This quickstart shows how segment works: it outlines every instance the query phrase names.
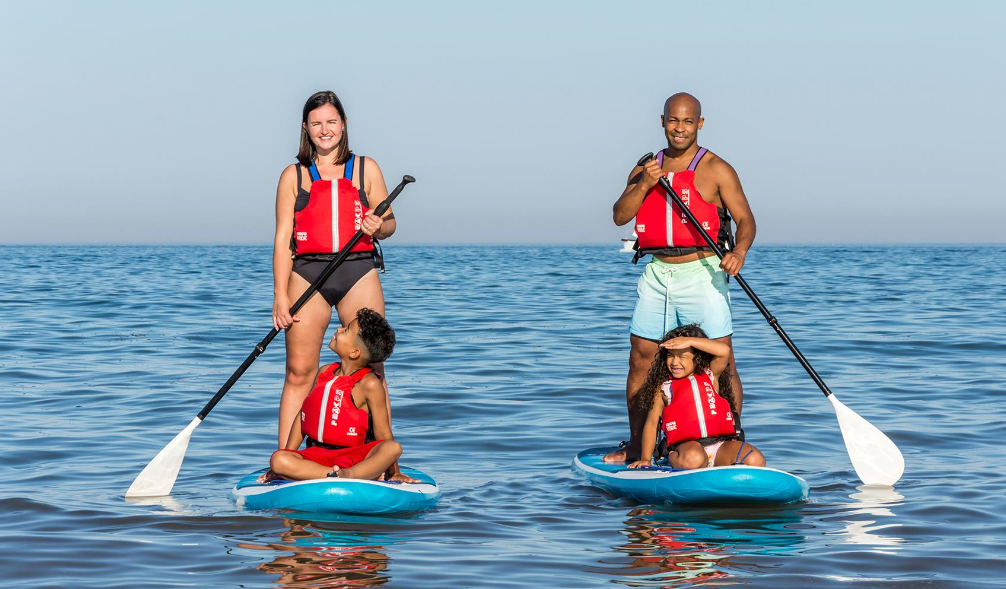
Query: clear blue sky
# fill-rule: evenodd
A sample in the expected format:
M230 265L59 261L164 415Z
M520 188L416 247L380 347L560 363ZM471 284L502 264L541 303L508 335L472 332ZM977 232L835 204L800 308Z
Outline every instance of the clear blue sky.
M381 163L390 187L408 173L419 179L396 203L399 243L614 242L626 232L611 223L611 207L637 157L664 145L658 118L665 96L684 89L700 97L706 122L699 141L735 165L757 217L760 243L1002 241L1006 196L1002 174L1006 3L996 2L429 2L40 2L6 3L0 25L0 243L272 243L276 179L296 153L302 104L314 90L335 89L347 107L351 146Z

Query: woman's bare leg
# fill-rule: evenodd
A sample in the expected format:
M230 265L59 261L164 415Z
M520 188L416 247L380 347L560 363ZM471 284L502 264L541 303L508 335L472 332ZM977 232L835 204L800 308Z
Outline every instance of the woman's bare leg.
M278 444L280 448L285 447L292 424L312 386L318 370L321 346L332 315L332 309L320 293L315 293L297 313L299 320L286 330L286 375L279 409ZM289 284L289 292L290 300L297 300L311 284L298 274L292 272Z
M370 308L385 317L385 302L378 272L375 268L362 277L346 294L336 307L341 324L345 326L355 318L358 311L362 308ZM382 375L382 383L385 390L385 396L389 421L391 417L390 396L388 390L387 378L384 369L384 362L372 365L374 369Z

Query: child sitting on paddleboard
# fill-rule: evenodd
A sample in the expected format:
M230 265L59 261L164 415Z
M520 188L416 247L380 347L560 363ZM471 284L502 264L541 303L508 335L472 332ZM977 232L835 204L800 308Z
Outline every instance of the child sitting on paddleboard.
M648 413L643 431L641 460L631 463L630 468L650 466L661 420L663 430L667 438L669 463L674 468L689 469L736 464L764 466L765 460L761 452L741 439L732 408L730 390L719 391L719 376L727 368L730 352L729 345L708 338L698 325L691 324L676 328L666 334L645 381L636 396L637 404L635 410Z
M368 308L362 308L348 325L337 329L328 346L339 356L339 362L321 366L314 385L292 425L285 447L273 453L270 462L271 470L259 478L260 483L277 478L303 480L330 477L358 479L377 479L384 473L390 481L420 482L398 471L397 461L402 452L400 444L394 441L383 387L379 377L368 365L382 362L390 355L395 344L395 332L380 314ZM368 415L372 420L375 440L365 444L368 429ZM306 438L307 448L298 449Z

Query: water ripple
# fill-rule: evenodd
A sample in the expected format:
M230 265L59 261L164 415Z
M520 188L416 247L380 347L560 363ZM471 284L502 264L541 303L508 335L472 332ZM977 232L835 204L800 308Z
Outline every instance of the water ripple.
M0 259L0 408L3 412L0 561L7 585L18 587L307 587L386 586L563 587L647 586L862 587L995 587L1001 584L1006 519L999 508L1006 486L1001 470L1004 424L994 409L1006 388L1006 330L1001 321L1006 280L1006 247L840 246L758 246L748 255L745 277L839 399L888 433L906 454L907 473L894 490L858 486L830 405L744 294L733 286L738 366L745 384L745 430L773 465L801 475L811 484L811 501L797 506L745 508L643 506L607 495L569 472L569 461L578 450L623 439L627 325L640 268L612 248L577 246L574 271L568 247L388 247L389 271L382 278L400 344L388 365L397 434L405 449L403 461L434 474L445 493L433 512L402 518L352 518L318 514L248 513L232 505L228 494L237 477L266 463L274 440L274 419L283 376L282 341L274 342L194 434L172 497L124 501L122 493L143 466L183 428L270 328L271 251L263 247L4 247Z

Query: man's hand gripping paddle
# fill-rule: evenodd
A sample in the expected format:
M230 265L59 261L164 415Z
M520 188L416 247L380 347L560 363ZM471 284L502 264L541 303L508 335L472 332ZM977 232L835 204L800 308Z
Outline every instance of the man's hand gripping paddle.
M164 496L169 494L177 477L192 433L199 424L279 333L274 327L265 338L258 344L241 365L231 376L186 428L176 435L174 439L157 454L138 476L126 492L126 498ZM329 263L321 274L292 306L290 310L291 315L296 314L318 289L349 255L350 251L363 237L364 233L361 228L341 249L336 258ZM416 182L413 176L406 175L389 196L376 207L374 214L381 217L385 214L393 201L408 183Z
M904 459L898 447L880 430L840 402L820 377L742 277L738 274L734 278L832 404L850 457L857 474L865 484L891 486L901 478L904 470ZM657 181L672 201L684 214L693 227L700 228L700 224L673 189L665 176ZM704 230L697 231L721 260L725 253ZM638 161L637 166L643 166L655 156L649 152Z

